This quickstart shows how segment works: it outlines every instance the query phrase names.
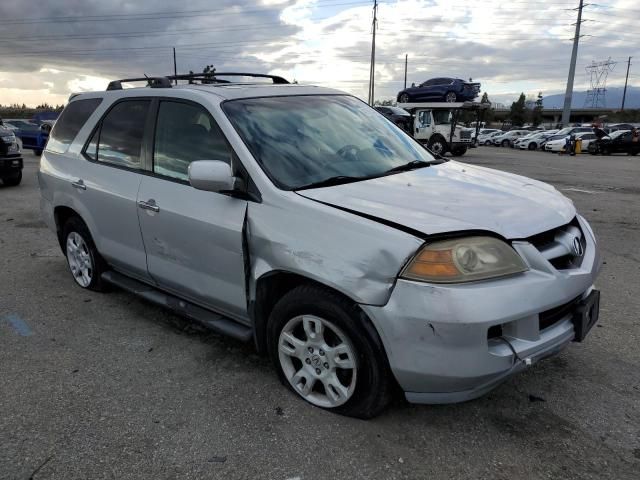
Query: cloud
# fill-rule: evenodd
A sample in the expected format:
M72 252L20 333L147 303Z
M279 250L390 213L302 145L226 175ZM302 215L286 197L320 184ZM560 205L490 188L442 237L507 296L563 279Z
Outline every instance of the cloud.
M335 87L365 98L367 94L371 43L372 2L363 0L227 0L194 0L183 4L161 0L153 4L123 0L62 0L42 3L25 17L24 0L4 0L0 5L0 103L12 102L22 92L34 101L64 102L71 91L103 87L109 79L145 74L160 75L173 72L172 47L176 47L179 72L200 71L205 64L213 64L220 70L243 70L278 73L299 81ZM505 101L523 91L527 94L561 92L566 82L576 12L574 0L513 0L509 2L478 0L382 0L379 7L376 53L376 98L393 98L403 85L405 53L409 56L408 82L419 82L435 76L456 76L478 80L491 97ZM633 26L640 9L633 0L602 1L585 9L581 41L576 78L576 90L588 87L584 67L593 59L627 60L640 36ZM624 69L620 67L610 73L611 84L622 84Z

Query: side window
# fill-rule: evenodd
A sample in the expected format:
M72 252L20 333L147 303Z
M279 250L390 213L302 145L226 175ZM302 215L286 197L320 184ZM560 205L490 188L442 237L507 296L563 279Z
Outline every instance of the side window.
M418 113L419 125L422 126L427 126L431 124L430 120L431 116L430 115L430 111L421 111Z
M53 129L50 133L46 149L56 153L63 153L65 152L87 120L100 104L103 100L99 98L93 98L89 99L82 99L70 102L64 110L56 122Z
M211 116L203 107L192 104L170 101L161 101L156 125L153 171L158 174L183 180L188 180L188 166L192 161L201 160L220 160L231 164L231 151L227 145L223 134Z
M116 104L109 112L102 121L97 144L97 150L93 154L97 156L98 161L137 169L141 167L141 151L145 124L150 104L150 100L128 100ZM96 139L92 139L86 151L87 156L92 157L91 149Z
M100 128L97 128L92 136L90 141L86 148L85 152L84 152L86 156L92 160L96 161L97 157L98 137L99 139Z

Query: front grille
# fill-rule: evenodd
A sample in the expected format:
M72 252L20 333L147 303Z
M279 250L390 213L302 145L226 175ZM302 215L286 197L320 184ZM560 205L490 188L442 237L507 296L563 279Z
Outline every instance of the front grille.
M529 237L527 241L533 245L556 269L563 270L577 268L581 265L587 245L584 233L580 227L579 223L575 217L569 224Z
M566 303L543 312L539 314L539 330L542 331L554 325L561 320L574 311L578 302L580 301L581 297L581 295Z

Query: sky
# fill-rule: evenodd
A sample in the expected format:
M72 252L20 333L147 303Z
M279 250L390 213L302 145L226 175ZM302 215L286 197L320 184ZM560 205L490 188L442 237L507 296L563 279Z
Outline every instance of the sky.
M246 71L279 74L290 80L337 88L367 99L372 25L372 0L191 0L187 2L114 0L6 0L0 1L0 104L23 103L32 106L41 103L64 104L70 93L105 89L109 80L134 76L171 74L173 70L172 48L176 47L178 72L199 71L210 63L219 71ZM378 10L375 91L377 100L394 99L404 85L404 59L408 54L408 84L435 77L452 76L480 82L492 101L510 103L522 92L531 97L565 92L578 0L380 0ZM636 0L597 0L584 8L574 89L587 90L590 80L584 67L595 61L611 59L617 62L608 75L608 86L623 86L628 57L638 51L640 31L637 27L640 5ZM640 54L629 76L630 85L640 85Z

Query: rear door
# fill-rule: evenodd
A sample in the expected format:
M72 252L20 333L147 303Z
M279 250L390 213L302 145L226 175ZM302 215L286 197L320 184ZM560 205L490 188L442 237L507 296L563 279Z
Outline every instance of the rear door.
M146 170L148 152L143 147L145 131L150 128L152 99L147 98L132 98L118 101L112 106L98 123L82 153L87 161L75 173L72 182L77 198L83 203L85 211L90 215L95 229L92 233L98 249L108 262L118 269L129 275L144 281L152 281L147 272L146 257L138 220L137 196L143 174Z
M188 182L188 166L194 160L219 160L232 163L232 151L214 119L203 106L186 100L163 99L159 102L153 137L152 175L145 176L142 180L138 196L138 215L147 255L148 272L161 288L204 306L209 307L240 319L246 318L246 298L242 234L248 201L221 194L193 189Z

